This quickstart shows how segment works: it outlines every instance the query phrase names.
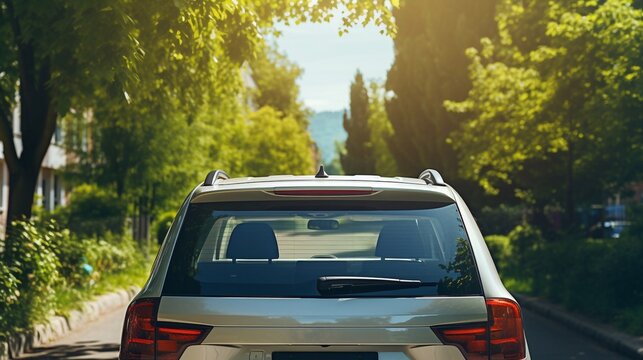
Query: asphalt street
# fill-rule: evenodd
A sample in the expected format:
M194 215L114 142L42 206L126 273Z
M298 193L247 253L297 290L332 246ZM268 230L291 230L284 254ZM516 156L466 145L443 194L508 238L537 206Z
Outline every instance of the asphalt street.
M87 324L84 328L73 332L64 338L58 341L37 349L23 358L30 359L108 359L117 359L121 337L121 333L126 307L124 307L115 311L105 315L95 321Z
M532 359L537 360L621 360L629 359L602 347L590 338L576 332L557 322L526 310L523 307L523 315L528 342Z
M524 319L532 360L626 360L627 358L610 351L595 343L592 339L579 334L556 322L525 310ZM67 337L45 347L37 349L24 358L31 359L117 359L125 308L106 315L90 324L84 329L72 333Z

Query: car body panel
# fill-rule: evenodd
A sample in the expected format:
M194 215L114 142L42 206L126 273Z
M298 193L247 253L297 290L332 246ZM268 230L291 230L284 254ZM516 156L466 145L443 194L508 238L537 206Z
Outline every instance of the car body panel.
M330 299L262 298L181 298L164 296L159 307L159 321L213 325L212 330L201 345L227 345L239 348L259 349L268 353L273 349L293 351L292 346L301 351L311 351L305 346L318 345L313 351L347 351L346 346L360 344L359 351L383 351L402 354L415 346L442 345L429 326L444 324L455 324L465 322L484 322L487 318L483 297L441 298L346 298ZM229 357L219 356L223 359L237 359L236 355ZM401 359L411 359L414 357L397 357Z
M179 322L217 326L229 326L268 327L272 328L287 327L344 328L393 327L407 328L414 327L424 327L445 324L454 324L466 322L483 322L487 320L487 315L484 298L480 296L404 298L250 298L216 297L184 297L162 296L158 312L158 321Z
M219 201L268 201L291 200L298 197L275 195L273 191L295 189L299 190L336 189L371 190L373 194L362 196L349 196L366 200L388 200L393 201L410 200L421 201L419 200L451 202L454 200L452 192L446 186L431 186L422 181L416 181L411 182L393 178L387 181L380 178L376 181L370 177L366 180L360 181L348 176L335 176L324 179L316 179L312 177L300 176L302 177L287 177L288 180L278 181L269 180L246 183L235 182L234 180L219 180L212 186L199 187L191 199L192 203ZM305 196L310 199L328 199L328 196Z
M315 346L296 346L295 351L302 352L378 352L378 360L465 360L460 351L456 346L442 345L418 346L390 346L363 345L359 346L329 346L325 347ZM189 347L183 354L180 360L270 360L272 352L284 352L293 351L293 346L234 346L208 345L195 345Z

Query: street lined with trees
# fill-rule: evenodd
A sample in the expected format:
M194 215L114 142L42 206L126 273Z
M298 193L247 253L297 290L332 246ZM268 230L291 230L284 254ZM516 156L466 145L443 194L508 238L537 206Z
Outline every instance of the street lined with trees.
M126 282L142 282L157 244L150 237L162 239L181 200L207 171L220 167L236 177L278 174L312 174L320 157L307 129L311 112L301 100L298 82L304 71L265 38L280 25L328 21L334 16L343 16L340 34L370 22L394 39L395 59L384 81L370 80L358 70L346 93L351 102L342 122L348 135L337 156L344 173L416 177L425 167L437 168L469 201L509 290L543 297L640 337L643 332L643 284L638 277L643 264L643 222L640 187L643 182L643 2L639 0L506 0L416 1L410 0L344 1L180 0L163 2L114 0L72 1L0 0L0 133L9 183L6 234L0 244L0 338L25 328L53 313L64 313L92 295ZM57 128L65 134L64 146L71 160L62 175L71 191L68 205L47 213L38 204L36 193L41 168ZM627 203L625 229L617 234L608 232L606 204L616 197Z

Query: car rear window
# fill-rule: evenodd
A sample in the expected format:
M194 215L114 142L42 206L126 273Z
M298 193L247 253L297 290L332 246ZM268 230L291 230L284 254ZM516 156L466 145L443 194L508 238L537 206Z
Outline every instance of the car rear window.
M352 201L281 201L273 202L190 203L175 245L163 290L163 295L174 296L262 297L400 297L481 295L481 288L466 232L456 205L451 203ZM330 284L330 288L341 286L340 294L320 290L320 282L332 279L340 284ZM422 284L411 286L393 286L398 279L405 284Z

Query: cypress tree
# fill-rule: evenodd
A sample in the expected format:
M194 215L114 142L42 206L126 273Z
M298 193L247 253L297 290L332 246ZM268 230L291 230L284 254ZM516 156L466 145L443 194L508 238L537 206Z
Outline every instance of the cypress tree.
M343 125L348 135L345 145L345 152L339 155L343 170L347 174L375 174L375 163L370 142L370 130L368 122L369 116L369 101L368 92L361 72L357 71L350 88L350 116L346 111L344 112Z
M496 28L494 18L497 0L408 0L402 2L400 8L393 10L399 33L394 40L396 58L387 76L386 89L394 93L385 106L395 133L389 139L389 146L397 162L401 175L416 176L427 167L438 169L447 178L453 180L458 176L458 163L456 153L448 142L449 135L460 126L462 116L447 112L443 104L445 100L461 100L465 98L471 86L468 76L468 60L464 51L470 47L479 47L481 37L493 36Z

